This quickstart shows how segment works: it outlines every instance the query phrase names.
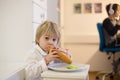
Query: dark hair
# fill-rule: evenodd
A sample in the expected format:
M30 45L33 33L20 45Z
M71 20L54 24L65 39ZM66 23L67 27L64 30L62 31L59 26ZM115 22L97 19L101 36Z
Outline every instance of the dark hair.
M115 14L117 10L117 9L119 5L120 4L113 4L112 8L114 11ZM106 7L107 14L110 15L109 11L110 9L111 4L108 4Z

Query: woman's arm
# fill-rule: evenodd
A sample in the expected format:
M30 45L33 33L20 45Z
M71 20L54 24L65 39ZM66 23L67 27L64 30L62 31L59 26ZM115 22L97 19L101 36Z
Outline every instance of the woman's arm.
M109 35L113 36L117 33L118 29L118 27L113 25L109 19L105 19L103 22L103 28L107 31Z

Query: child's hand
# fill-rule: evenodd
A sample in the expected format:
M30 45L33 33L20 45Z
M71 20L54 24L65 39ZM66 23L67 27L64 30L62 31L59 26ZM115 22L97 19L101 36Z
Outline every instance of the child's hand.
M56 49L51 49L48 54L45 58L46 64L50 64L48 63L56 59L56 58L60 58L59 57L57 54L57 53Z

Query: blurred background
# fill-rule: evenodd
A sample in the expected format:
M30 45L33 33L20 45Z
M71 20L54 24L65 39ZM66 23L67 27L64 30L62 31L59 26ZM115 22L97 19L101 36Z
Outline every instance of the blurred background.
M90 71L110 70L111 68L111 61L107 59L107 55L100 52L99 51L99 38L96 25L98 22L102 22L104 18L108 17L107 16L105 8L106 4L113 3L118 3L119 5L119 0L0 0L0 62L1 70L5 69L6 67L6 71L4 71L3 72L7 72L7 71L7 69L12 68L18 67L24 65L24 62L27 55L27 51L31 49L34 45L34 39L35 31L38 25L42 23L42 22L46 20L50 20L55 22L60 26L61 30L62 37L61 42L62 47L69 49L73 57L73 62L81 63L86 64L90 64ZM1 71L0 71L1 76L3 71ZM7 67L5 66L9 66L9 68Z

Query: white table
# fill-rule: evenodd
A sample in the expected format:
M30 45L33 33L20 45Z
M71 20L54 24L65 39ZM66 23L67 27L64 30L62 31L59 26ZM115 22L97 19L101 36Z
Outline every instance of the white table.
M78 71L80 70L76 71L68 72L61 72L57 71L49 70L46 71L41 74L41 77L43 77L43 80L89 80L89 75L88 74L90 65L86 64L85 65L85 69L81 71L82 70Z

